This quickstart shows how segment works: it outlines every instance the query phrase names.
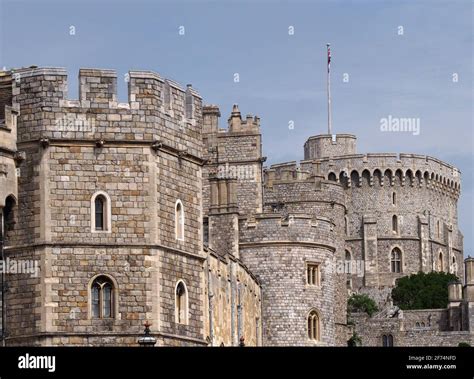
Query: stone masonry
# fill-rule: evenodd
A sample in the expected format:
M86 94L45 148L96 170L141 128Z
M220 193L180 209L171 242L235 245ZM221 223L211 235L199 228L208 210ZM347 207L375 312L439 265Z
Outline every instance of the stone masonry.
M146 320L159 346L345 346L354 331L362 336L364 344L379 346L383 333L393 333L397 345L448 345L471 341L474 328L473 265L469 258L463 267L463 242L457 219L457 203L460 193L460 173L455 167L431 157L409 154L356 154L356 137L348 134L311 136L304 146L304 161L263 166L260 118L250 115L243 117L235 104L224 129L219 127L220 109L215 105L203 105L201 96L190 84L186 88L151 71L129 71L129 97L126 103L117 102L117 74L111 69L80 69L78 99L68 99L68 79L65 69L32 67L0 72L0 192L2 261L37 263L36 272L3 272L2 277L2 340L7 345L41 346L104 345L136 346ZM451 285L449 309L392 313L389 293L397 278L420 271L440 270L455 273L462 282ZM353 293L369 293L384 310L374 318L346 314L347 297ZM400 252L400 269L394 271L391 257L395 248ZM97 285L111 289L96 296Z

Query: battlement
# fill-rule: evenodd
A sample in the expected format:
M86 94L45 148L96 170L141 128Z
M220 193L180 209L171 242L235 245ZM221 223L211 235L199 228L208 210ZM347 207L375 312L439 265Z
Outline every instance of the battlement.
M21 114L19 121L19 142L42 138L143 141L143 140L163 142L180 151L186 150L188 154L198 156L202 155L202 140L201 136L202 118L202 98L189 84L185 90L177 83L151 71L129 71L126 78L128 82L128 102L120 104L117 100L117 75L115 70L86 68L79 70L79 88L78 99L68 99L68 77L65 68L43 68L32 67L12 70L12 103L20 108Z
M326 179L320 172L319 162L315 161L303 161L298 163L294 161L280 164L275 164L268 168L264 168L264 181L265 189L264 198L265 208L269 210L279 208L278 204L300 203L303 204L308 202L317 203L344 203L344 189L340 184Z
M321 170L327 179L340 183L347 187L368 185L372 186L377 183L383 186L393 186L397 183L402 186L424 186L457 198L460 194L461 183L460 172L457 168L433 157L416 154L372 153L319 159ZM310 162L305 162L304 166L309 166Z
M290 213L284 216L274 213L261 213L247 218L243 217L239 219L240 243L254 243L258 244L279 243L297 243L320 244L325 246L334 250L336 239L335 225L329 218L312 216L304 213Z
M215 105L207 105L203 107L203 116L204 122L203 133L219 133L234 134L232 133L244 134L249 133L256 134L260 133L260 117L249 114L243 120L237 104L234 104L231 114L228 120L228 129L220 129L218 120L221 115L219 108Z
M317 176L324 177L319 175L319 163L315 162L314 166L308 166L303 168L295 161L271 165L270 168L264 167L264 180L267 186L272 186L273 182L282 181L306 181Z
M16 90L13 94L20 96L18 100L22 101L21 92L37 88L37 91L29 91L41 96L41 89L46 90L47 94L42 96L51 98L52 103L60 107L73 108L87 108L149 110L160 111L169 115L176 113L184 119L194 120L195 101L203 99L189 84L185 90L177 83L171 80L162 78L159 74L151 71L131 71L127 74L128 86L128 103L117 103L117 75L115 70L107 69L85 68L79 70L79 96L78 100L67 99L67 92L68 86L67 73L64 68L31 68L15 69L11 71L15 79L13 85Z

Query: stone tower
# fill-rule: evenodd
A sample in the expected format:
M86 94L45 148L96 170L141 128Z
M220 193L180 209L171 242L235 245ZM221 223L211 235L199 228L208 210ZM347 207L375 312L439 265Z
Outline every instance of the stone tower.
M348 338L346 331L346 303L345 276L336 271L343 258L344 245L343 224L345 209L343 190L339 185L327 180L320 175L318 163L311 163L303 168L293 163L274 165L265 171L265 191L263 212L240 220L240 251L241 259L260 280L263 293L262 312L264 331L264 344L283 346L345 345ZM311 324L316 316L316 336Z
M243 120L238 106L234 105L228 121L228 129L219 128L218 121L220 114L219 108L214 105L203 106L203 133L204 149L203 156L206 160L206 164L203 169L204 184L204 210L205 216L209 208L210 190L210 185L207 180L210 175L222 179L236 179L236 204L241 214L261 212L262 208L262 163L266 160L262 155L262 144L260 126L260 119L256 116L249 115Z
M157 345L237 345L242 337L247 345L261 344L260 284L225 243L203 247L203 125L201 97L189 84L186 88L151 71L129 71L129 97L126 103L117 102L117 77L114 70L81 69L79 73L79 92L77 100L67 99L67 77L65 69L32 67L0 73L0 203L5 225L5 256L15 262L38 262L39 275L15 274L2 276L4 301L2 317L3 342L9 345L136 345L146 319L152 324L152 334L157 340ZM219 200L212 209L212 216L235 223L234 207L237 200L233 179L223 179ZM259 142L258 126L249 124L250 134ZM233 130L239 128L235 119L232 124Z
M16 125L7 106L7 114L11 127L17 126L17 146L27 157L18 180L17 220L4 252L12 259L28 259L40 262L40 275L34 279L11 274L6 295L7 311L7 344L41 345L70 344L135 344L145 319L151 321L161 344L205 343L203 324L204 302L202 287L203 276L202 225L197 221L201 216L201 170L201 97L190 88L185 90L151 72L130 72L129 103L118 103L116 95L116 75L113 70L81 69L79 75L79 100L68 100L67 95L67 75L63 68L30 68L13 71L18 80L12 81L12 105L21 110ZM114 301L107 311L107 318L95 317L91 296L91 284L99 277L112 286ZM195 307L182 325L174 321L175 286L179 279L185 284L188 300ZM178 201L184 206L185 233L182 239L175 239L175 208ZM103 224L94 226L94 207L99 196L102 202ZM14 165L10 161L7 179L14 177ZM10 150L14 150L14 139L9 140ZM15 183L10 183L11 191L16 191Z
M398 277L421 271L428 272L434 270L450 271L462 278L463 264L462 235L458 228L457 203L460 192L460 173L458 169L435 158L413 154L399 154L379 153L357 154L355 136L345 134L332 136L324 135L309 138L305 145L305 158L320 162L322 172L326 178L342 185L344 189L347 208L345 219L346 229L346 245L347 255L353 260L365 262L365 274L361 276L352 275L352 289L371 288L379 289L392 287Z

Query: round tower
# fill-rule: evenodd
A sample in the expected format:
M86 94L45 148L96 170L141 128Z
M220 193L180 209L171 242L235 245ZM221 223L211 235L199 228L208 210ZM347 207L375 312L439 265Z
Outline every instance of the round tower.
M347 297L344 271L340 272L344 241L342 231L345 208L343 201L343 190L340 185L323 179L319 174L317 165L304 171L293 162L288 164L274 165L265 171L264 213L240 220L240 258L258 278L261 283L264 296L262 306L262 317L264 332L263 341L265 345L292 345L302 346L325 345L345 345L347 340L345 329L346 320L345 313Z
M320 164L322 173L326 178L342 185L344 189L347 212L345 220L346 250L354 258L365 263L365 276L352 278L354 291L363 287L380 288L393 286L397 278L421 271L428 272L432 270L450 272L462 277L462 262L463 256L462 235L458 228L457 203L460 192L460 173L458 169L435 158L413 154L395 154L387 153L365 154L354 154L355 150L351 150L347 155L313 154L314 159L302 164L303 168L312 165L315 160ZM316 140L328 140L324 135L309 138Z
M304 146L304 160L310 159L325 158L339 156L356 154L356 136L349 134L339 134L333 135L327 134L329 135L320 135L309 137Z

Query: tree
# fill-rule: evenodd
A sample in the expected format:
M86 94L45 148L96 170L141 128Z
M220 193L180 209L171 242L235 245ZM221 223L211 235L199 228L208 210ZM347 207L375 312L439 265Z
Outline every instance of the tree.
M379 310L374 300L369 297L368 295L364 294L353 294L348 300L348 308L349 312L366 312L370 317Z
M453 274L441 272L431 272L427 274L421 272L397 279L396 286L392 291L392 298L395 304L403 310L420 309L427 309L446 308L448 303L448 283L459 279Z
M362 341L361 339L356 332L353 332L353 334L351 338L347 341L348 346L351 347L355 347L360 346L362 345Z

